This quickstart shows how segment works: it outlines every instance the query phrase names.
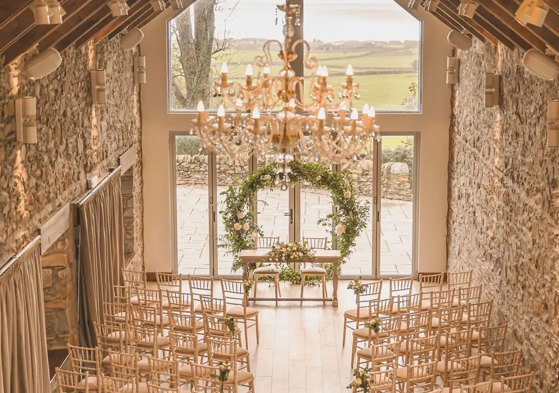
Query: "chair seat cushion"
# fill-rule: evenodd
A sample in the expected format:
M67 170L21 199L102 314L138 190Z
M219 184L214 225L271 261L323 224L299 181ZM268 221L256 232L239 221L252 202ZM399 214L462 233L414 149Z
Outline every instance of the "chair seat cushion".
M181 363L179 365L179 374L181 377L188 378L192 378L193 376L193 372L191 366L187 364Z
M138 383L136 388L135 384L129 383L121 388L119 391L122 393L149 393L149 389L147 383Z
M361 308L359 311L359 320L363 320L370 319L369 314L369 308ZM344 316L350 319L357 319L357 309L352 309L344 312Z
M230 308L225 314L229 317L244 317L244 311L243 307L239 306L237 306ZM258 314L258 310L254 308L248 307L246 307L246 315L249 316L253 316Z
M480 367L485 368L490 368L493 362L494 365L496 363L491 356L487 355L482 355L480 359Z
M441 389L434 390L430 393L460 393L463 391L462 388L458 387L456 388L444 387Z
M389 335L386 333L380 333L382 332L377 333L373 330L367 327L363 327L365 328L360 328L353 331L353 336L354 336L360 339L366 339L370 337L372 338L381 337L385 337Z
M228 353L218 352L214 352L213 351L212 356L217 359L227 359L231 357L232 355ZM237 350L237 357L240 357L238 358L244 357L248 355L248 351L242 347L238 347Z
M408 367L404 366L405 367L399 367L396 371L396 375L397 379L402 380L407 380L408 378ZM425 368L415 368L413 372L415 373L413 377L421 377L426 376L425 373Z
M185 354L194 354L194 351L195 352L193 347L188 347L176 346L174 350L178 353ZM207 343L201 342L199 342L197 346L198 353L204 353L207 351L208 347Z
M277 266L271 265L267 265L269 266L262 266L257 268L252 272L255 274L279 274L279 270Z
M236 378L233 372L230 372L226 381L225 382L226 385L243 383L249 381L253 379L253 375L249 372L242 370L243 371L238 370L236 374Z
M114 364L118 365L121 361L129 362L127 363L131 363L135 360L134 359L127 356L128 357L122 357L117 354L111 354L102 359L102 364L105 366L111 366L109 365ZM132 365L130 364L122 364L126 366Z
M446 368L447 366L447 371L461 371L462 367L460 363L452 361L451 361L447 363ZM445 361L438 361L436 367L436 371L440 373L444 373L445 371Z
M300 270L301 274L310 274L325 275L328 273L327 272L324 268L320 267L305 267Z
M199 305L195 307L195 313L202 313L202 307L203 306ZM223 312L223 310L221 309L214 309L210 311L212 312L210 313L214 314L218 314ZM208 312L211 310L208 310L207 308L203 310L205 311Z
M176 324L171 327L174 329L174 330L191 332L193 330L192 325L186 325ZM196 321L195 324L195 329L196 331L201 330L204 328L204 325L202 321Z
M357 352L359 357L367 358L371 360L373 352L373 347L371 347L367 348L361 349ZM383 357L393 356L394 353L387 348L383 347L382 347L379 354L378 350L376 354L375 353L375 358L380 357L385 358Z
M89 391L97 391L99 386L99 381L97 377L98 376L92 375L94 376L88 376L87 378L83 378L78 384L78 387L86 389L85 388L86 384L88 387Z
M495 381L493 382L492 383L492 392L509 392L513 390L505 384L504 386L501 382ZM477 387L477 391L480 392L489 392L490 384L490 382L489 382L479 387Z
M157 348L162 348L166 347L170 345L170 338L165 336L160 336L160 335L155 337L155 346L159 347ZM136 346L137 345L144 346L153 346L154 344L154 340L151 338L146 338L148 339L143 339L135 341Z

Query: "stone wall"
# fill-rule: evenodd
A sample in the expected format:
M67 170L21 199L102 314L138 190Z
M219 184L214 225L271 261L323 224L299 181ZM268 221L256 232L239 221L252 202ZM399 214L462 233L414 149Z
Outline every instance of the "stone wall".
M21 64L16 67L0 69L0 264L6 261L38 233L40 226L65 204L74 200L86 191L87 178L96 174L101 180L111 168L118 166L118 157L134 144L138 144L138 158L133 168L133 180L128 179L134 207L127 210L127 227L134 227L133 242L127 236L127 252L132 244L140 258L143 252L142 209L141 133L139 87L133 83L133 51L122 51L118 39L76 49L70 49L63 53L63 63L52 75L35 81L24 80L19 74ZM74 334L76 313L64 300L76 291L76 280L69 278L74 277L75 257L69 250L73 247L73 239L67 233L51 249L43 260L49 343L51 348L61 347ZM14 98L33 94L37 99L38 144L23 144L16 142L14 110ZM106 68L108 105L93 106L90 91L90 69ZM124 202L129 206L129 199Z
M460 80L453 90L453 112L450 135L448 234L448 265L450 271L473 269L475 283L483 283L485 298L494 301L494 322L508 324L511 346L523 349L523 369L536 372L534 391L541 393L558 392L557 371L559 364L559 196L559 149L546 147L546 100L559 97L559 83L545 82L527 73L521 65L521 52L476 43L470 51L460 53ZM500 107L484 108L484 75L486 71L502 74Z
M388 162L382 165L382 198L411 201L413 197L409 168L406 163ZM198 185L207 185L208 158L206 154L186 155L176 156L177 184L181 186ZM353 179L358 193L363 196L372 196L373 160L362 160L345 162L341 170L349 172ZM240 160L233 160L226 155L221 155L217 162L218 186L228 186L234 179L247 173L248 164Z

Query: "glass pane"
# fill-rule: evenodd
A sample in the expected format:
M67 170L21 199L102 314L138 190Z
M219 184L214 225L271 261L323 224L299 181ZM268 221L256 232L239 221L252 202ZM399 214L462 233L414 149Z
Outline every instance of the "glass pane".
M239 178L245 179L249 173L249 166L248 168L249 159L248 155L235 158L234 161L227 153L221 153L217 155L217 220L218 242L220 245L219 236L224 235L225 226L222 219L222 215L218 212L223 209L223 203L226 197L220 194L227 189L234 179ZM232 271L233 257L225 248L218 247L218 275L242 275L241 269L235 272Z
M420 107L419 100L419 77L421 29L421 23L393 0L360 0L348 2L315 0L305 0L304 21L304 30L305 38L311 45L311 52L318 58L319 64L328 66L330 84L339 92L340 84L345 80L346 65L351 64L354 70L354 80L360 84L360 104L354 103L359 109L364 103L368 103L381 111L418 111ZM311 84L306 83L307 90Z
M343 160L341 168L342 172L348 172L352 177L354 182L354 186L358 194L359 201L368 204L368 209L367 226L361 232L356 240L356 245L348 260L342 267L342 274L347 275L356 276L360 275L365 276L373 276L373 210L374 160L369 157L363 156L353 160Z
M380 275L412 275L412 257L413 253L412 242L414 224L413 220L414 200L413 172L414 150L414 136L382 136L381 210L381 230Z
M217 108L220 99L211 97L211 88L220 77L221 66L225 61L228 65L228 81L233 82L244 82L246 65L252 63L255 57L262 54L262 46L267 39L282 39L282 25L281 20L276 21L276 0L199 0L169 22L168 28L170 52L170 78L169 94L171 110L182 110L195 109L198 101L203 100L207 108ZM279 69L279 63L273 63L271 67L272 75L276 74ZM258 79L260 70L255 69L254 77Z
M281 241L289 242L289 216L290 212L289 203L289 194L292 190L282 191L277 187L271 190L259 190L257 196L257 223L263 232L263 236L279 236ZM263 166L275 161L276 155L270 155L264 158L259 158L258 165Z
M195 136L176 136L175 140L176 152L176 207L178 266L178 273L205 275L209 275L209 238L208 193L208 164L207 155L199 153L199 138Z

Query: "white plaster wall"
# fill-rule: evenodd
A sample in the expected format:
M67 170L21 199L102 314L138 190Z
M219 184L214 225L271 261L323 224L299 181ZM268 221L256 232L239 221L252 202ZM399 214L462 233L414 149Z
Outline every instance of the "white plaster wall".
M413 13L423 21L423 85L422 114L377 114L377 121L383 131L415 131L420 133L418 235L418 272L446 271L447 172L449 144L450 102L450 88L445 84L446 58L452 51L445 39L449 29L427 12L420 10ZM141 45L141 53L147 57L147 67L148 83L142 87L141 97L142 102L144 193L144 245L145 266L147 271L172 271L174 262L171 178L170 131L189 131L192 115L183 113L169 113L167 101L167 20L175 16L175 11L169 9L143 28L145 37Z

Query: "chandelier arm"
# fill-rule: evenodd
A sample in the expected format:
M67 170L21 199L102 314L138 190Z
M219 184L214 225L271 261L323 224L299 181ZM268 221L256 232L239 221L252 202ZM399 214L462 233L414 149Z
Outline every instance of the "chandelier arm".
M318 65L318 60L316 56L310 56L311 48L310 50L310 45L306 40L300 39L296 41L295 41L292 46L292 51L296 53L296 50L297 46L301 44L304 45L304 54L303 63L306 69L315 69Z
M278 40L269 40L264 43L262 50L263 50L263 55L257 55L254 59L255 64L259 67L263 67L270 66L273 60L271 54L271 48L272 44L277 44L280 52L283 52L283 47L282 43Z

